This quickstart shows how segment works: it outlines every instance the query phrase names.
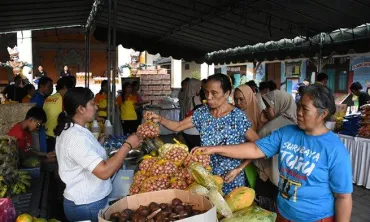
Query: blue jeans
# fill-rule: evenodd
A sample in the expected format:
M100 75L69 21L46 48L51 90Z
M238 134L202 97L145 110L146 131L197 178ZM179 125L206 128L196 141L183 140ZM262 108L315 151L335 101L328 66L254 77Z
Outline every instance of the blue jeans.
M81 205L77 205L72 201L68 200L64 198L64 204L63 202L64 207L64 211L67 219L72 222L73 221L80 221L89 220L93 222L97 222L98 220L98 216L99 210L104 208L105 207L107 203L108 197L105 197L104 199L88 204Z

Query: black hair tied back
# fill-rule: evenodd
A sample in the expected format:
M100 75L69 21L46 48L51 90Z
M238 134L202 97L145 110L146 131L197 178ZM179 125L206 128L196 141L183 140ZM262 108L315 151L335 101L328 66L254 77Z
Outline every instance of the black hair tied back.
M81 87L76 87L67 91L67 92L63 98L63 102L65 110L65 112L62 112L58 117L58 123L57 127L53 130L56 136L60 136L63 131L64 130L68 130L74 123L73 118L76 114L77 110L80 106L86 107L87 103L94 98L94 95L90 89Z

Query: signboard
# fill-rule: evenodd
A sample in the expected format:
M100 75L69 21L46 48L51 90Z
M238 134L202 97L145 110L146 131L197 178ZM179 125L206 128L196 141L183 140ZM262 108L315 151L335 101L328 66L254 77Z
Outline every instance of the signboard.
M229 75L238 74L245 75L246 73L246 65L242 65L244 66L228 66L227 69L227 74Z
M370 84L370 56L359 56L357 57L351 57L350 60L350 67L349 67L353 72L353 82L360 82L360 83L363 87L365 91Z

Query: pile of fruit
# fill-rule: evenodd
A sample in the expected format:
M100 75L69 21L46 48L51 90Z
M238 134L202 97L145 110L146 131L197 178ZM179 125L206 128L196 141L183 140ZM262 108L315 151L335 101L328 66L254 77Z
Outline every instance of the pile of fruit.
M130 209L126 209L120 212L113 213L110 217L109 221L116 222L124 222L128 221L135 222L146 222L144 221L153 222L167 222L179 220L183 219L200 214L204 213L204 212L194 209L191 204L184 203L180 199L176 198L172 200L171 204L151 202L148 206L140 206L137 210Z
M27 171L23 171L15 170L13 176L11 179L0 176L0 198L7 197L12 197L12 196L21 194L27 192L27 189L30 187L31 183L30 185L31 176L27 174L29 173Z
M175 144L163 144L158 139L153 144L153 146L159 146L157 151L152 151L150 155L145 155L142 162L139 165L139 171L135 173L133 183L130 188L130 194L132 195L140 193L147 192L169 189L185 189L195 181L189 170L190 163L199 163L210 170L210 157L207 155L201 155L200 153L194 154L189 154L187 146L177 141Z
M358 136L366 138L370 138L370 104L368 104L361 107L361 118L360 122L361 128L359 129Z
M60 221L55 219L51 219L47 220L43 218L38 218L30 216L32 215L26 214L22 214L17 217L16 222L60 222Z

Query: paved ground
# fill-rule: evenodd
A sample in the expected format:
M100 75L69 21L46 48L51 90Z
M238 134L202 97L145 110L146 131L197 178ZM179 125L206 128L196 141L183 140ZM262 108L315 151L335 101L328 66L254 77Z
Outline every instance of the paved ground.
M369 222L370 220L370 190L368 189L363 188L365 187L354 186L353 201L352 218L351 222Z

